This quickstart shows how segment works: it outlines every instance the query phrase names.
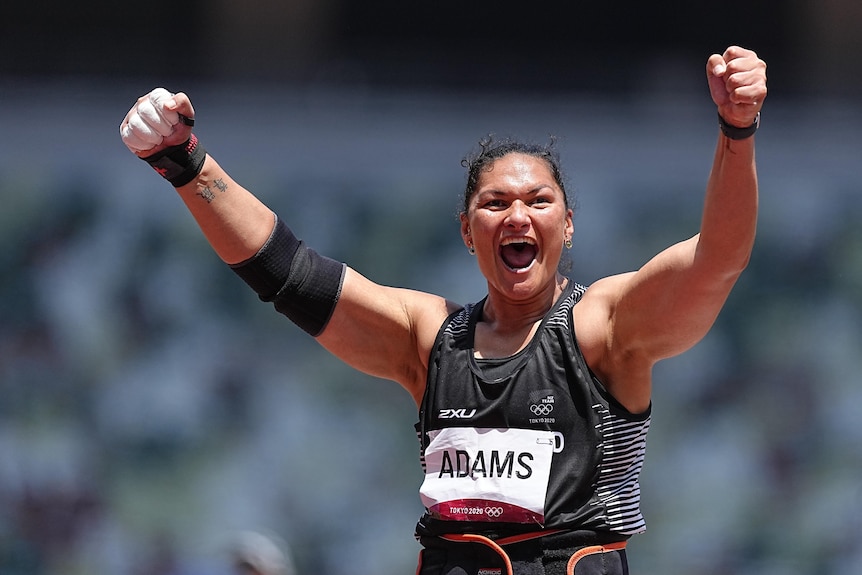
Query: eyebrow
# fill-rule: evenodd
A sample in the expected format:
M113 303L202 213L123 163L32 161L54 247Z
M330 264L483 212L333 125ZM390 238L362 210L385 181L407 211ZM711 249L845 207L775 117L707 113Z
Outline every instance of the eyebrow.
M490 194L496 197L509 195L511 193L506 191L493 188L491 189L479 190L476 195L481 195ZM534 188L527 190L526 195L536 195L545 190L549 190L552 192L556 191L553 186L546 184L542 184Z

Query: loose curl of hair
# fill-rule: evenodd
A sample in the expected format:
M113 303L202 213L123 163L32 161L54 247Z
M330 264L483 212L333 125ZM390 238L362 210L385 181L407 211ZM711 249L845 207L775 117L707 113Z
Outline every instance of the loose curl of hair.
M475 193L482 174L492 169L494 162L512 153L528 155L545 161L549 168L556 184L560 187L564 196L566 207L574 210L574 204L566 189L565 178L561 169L559 154L555 148L556 138L552 136L547 144L528 143L523 141L508 137L495 140L494 135L490 134L479 141L478 148L473 151L462 159L461 164L467 171L467 182L463 193L462 210L464 214L468 211L471 199ZM568 275L573 266L571 258L564 254L558 265L558 271L564 275Z

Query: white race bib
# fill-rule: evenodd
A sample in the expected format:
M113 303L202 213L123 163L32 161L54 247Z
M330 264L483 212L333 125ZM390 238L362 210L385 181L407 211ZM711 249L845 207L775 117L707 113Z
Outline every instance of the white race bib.
M450 428L429 433L430 443L425 452L425 478L420 490L422 502L432 516L444 520L525 523L544 524L544 508L556 435L553 431L516 429L470 428Z

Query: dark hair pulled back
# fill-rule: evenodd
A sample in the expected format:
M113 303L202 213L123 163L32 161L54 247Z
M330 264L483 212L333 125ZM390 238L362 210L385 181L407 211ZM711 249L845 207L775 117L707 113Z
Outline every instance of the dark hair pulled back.
M463 197L462 210L467 211L472 197L476 191L477 186L483 172L490 170L495 161L513 153L528 155L545 161L549 168L555 181L562 191L565 197L567 207L573 207L566 189L560 165L560 157L555 147L556 138L552 136L547 144L530 143L507 137L496 140L492 133L487 136L479 141L478 147L462 159L461 165L467 169L467 180Z

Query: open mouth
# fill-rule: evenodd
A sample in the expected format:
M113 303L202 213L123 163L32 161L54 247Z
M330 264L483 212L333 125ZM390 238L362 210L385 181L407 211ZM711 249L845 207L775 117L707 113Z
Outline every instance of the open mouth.
M532 240L528 238L511 238L503 241L500 250L501 259L507 267L514 271L524 271L530 268L535 260L537 249Z

